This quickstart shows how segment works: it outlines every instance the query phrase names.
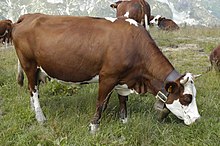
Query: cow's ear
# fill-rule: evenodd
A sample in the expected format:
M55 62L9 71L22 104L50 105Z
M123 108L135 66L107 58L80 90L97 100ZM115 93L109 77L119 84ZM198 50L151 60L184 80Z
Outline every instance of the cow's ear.
M175 91L176 89L177 91L178 85L176 82L167 82L165 85L165 90L169 93L174 93Z

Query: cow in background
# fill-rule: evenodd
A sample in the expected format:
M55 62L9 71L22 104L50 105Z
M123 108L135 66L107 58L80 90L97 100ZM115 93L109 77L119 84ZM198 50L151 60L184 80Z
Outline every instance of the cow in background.
M159 15L155 16L150 22L152 24L153 24L157 25L160 29L165 30L169 30L167 31L172 30L178 30L179 28L179 27L174 21L170 19L166 19L166 18Z
M150 19L151 13L150 5L144 0L127 0L122 1L118 1L110 5L110 7L115 8L117 10L116 17L120 17L122 16L127 17L133 19L142 25L148 30L149 30Z
M8 44L7 43L11 42L11 37L12 25L13 25L12 21L7 19L8 20L0 20L0 41L2 38L2 42L4 45L4 43Z
M212 50L211 54L210 54L209 58L211 65L211 70L213 67L216 71L220 71L220 45L218 46Z

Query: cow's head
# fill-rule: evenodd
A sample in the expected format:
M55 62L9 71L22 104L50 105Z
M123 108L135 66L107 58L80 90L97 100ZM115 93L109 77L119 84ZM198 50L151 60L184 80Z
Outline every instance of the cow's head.
M186 73L186 74L174 82L169 82L165 84L165 88L168 93L167 98L166 96L163 100L167 108L175 115L180 119L183 120L186 125L189 125L196 121L200 116L198 112L196 101L196 90L193 79L196 77L190 73Z
M164 19L166 19L160 15L158 15L154 17L150 22L152 24L156 24L157 26L160 22L161 21Z

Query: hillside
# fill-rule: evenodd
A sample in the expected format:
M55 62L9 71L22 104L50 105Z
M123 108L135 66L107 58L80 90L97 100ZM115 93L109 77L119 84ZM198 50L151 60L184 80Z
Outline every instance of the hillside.
M50 14L67 15L80 15L80 16L84 15L104 17L115 17L115 11L108 6L117 0L37 0L33 1L25 0L1 0L0 3L1 6L0 11L0 18L3 19L7 18L16 21L19 16L26 13L30 13L37 12ZM176 23L180 24L210 26L220 26L220 10L219 8L220 4L220 0L211 0L213 1L205 0L155 0L148 0L152 10L152 15L161 15L173 19Z

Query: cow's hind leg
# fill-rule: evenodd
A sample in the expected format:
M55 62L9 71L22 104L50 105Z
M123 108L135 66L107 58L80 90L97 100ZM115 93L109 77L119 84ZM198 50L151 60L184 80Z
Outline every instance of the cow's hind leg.
M38 76L37 71L37 66L34 64L29 64L29 65L27 64L28 67L24 67L24 70L27 76L28 81L28 85L30 92L31 95L30 100L32 109L35 111L35 118L36 118L39 123L40 121L40 123L45 121L46 119L42 111L39 100L39 96L38 89L37 80Z
M127 123L128 119L127 121L127 108L126 103L128 99L128 96L123 96L119 94L118 95L120 108L119 111L119 115L122 122L123 123Z
M99 90L98 97L96 104L96 111L90 124L90 129L91 133L95 133L99 128L100 118L101 120L101 114L106 106L105 103L107 103L107 99L108 101L116 82L117 81L111 78L107 78L103 79L102 77L102 79L100 78L99 86Z

